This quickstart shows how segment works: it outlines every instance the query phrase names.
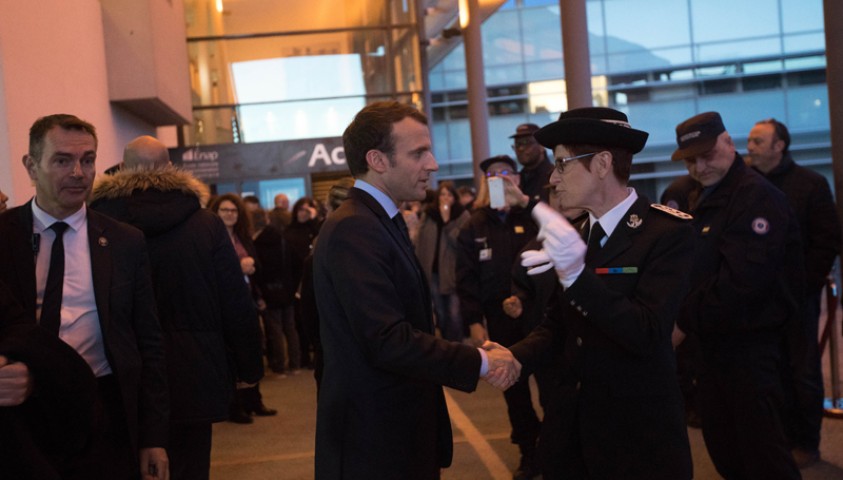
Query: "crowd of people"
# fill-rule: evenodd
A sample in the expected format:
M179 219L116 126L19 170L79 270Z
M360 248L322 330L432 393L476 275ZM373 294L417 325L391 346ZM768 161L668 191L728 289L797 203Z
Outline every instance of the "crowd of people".
M693 475L687 427L700 427L715 469L726 479L800 478L799 469L818 460L824 386L817 340L821 290L841 246L840 221L826 180L792 160L787 126L771 118L753 125L743 158L717 112L700 113L677 124L674 160L688 168L654 204L629 184L633 157L645 147L649 134L633 127L624 112L598 107L571 109L548 125L521 124L512 135L514 156L498 155L479 162L481 173L504 184L504 206L492 206L486 181L476 190L432 178L437 168L425 115L399 102L375 102L360 111L342 136L351 177L335 183L325 200L276 196L269 212L255 196L212 195L205 184L171 164L166 146L146 135L127 143L121 168L95 180L97 136L94 126L72 115L49 115L34 122L23 163L36 188L35 198L10 210L0 191L0 409L0 456L15 478L209 478L212 422L253 423L253 416L276 415L259 392L265 368L282 378L312 367L318 388L315 471L318 479L355 478L435 479L452 462L452 432L441 386L471 392L481 378L502 390L520 462L512 478L691 479ZM534 410L529 376L535 375L543 416Z

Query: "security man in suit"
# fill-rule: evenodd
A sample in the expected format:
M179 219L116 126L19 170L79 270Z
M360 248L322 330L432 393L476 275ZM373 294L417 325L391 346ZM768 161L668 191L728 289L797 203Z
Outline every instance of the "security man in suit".
M558 365L560 382L548 404L539 443L544 479L606 478L679 480L692 478L690 450L676 375L671 336L681 299L686 292L693 251L693 236L685 214L650 202L627 185L633 155L644 147L648 133L631 128L624 113L608 108L580 108L561 113L559 120L544 127L534 135L541 144L554 150L557 166L550 179L566 208L582 208L590 214L583 223L573 226L560 214L541 202L532 211L541 228L542 250L523 253L523 264L538 274L553 268L562 287L555 312L525 339L509 348L528 370L556 345L561 345L564 362Z
M691 289L682 306L678 326L681 331L695 333L700 341L703 367L699 382L699 399L705 443L717 471L727 479L759 478L798 479L800 475L789 450L782 423L782 391L780 367L784 334L790 323L801 321L804 278L804 266L798 225L783 193L744 163L717 112L705 112L685 120L676 127L677 149L672 156L673 161L682 161L699 186L688 198L694 199L690 206L697 242L691 278Z
M92 125L72 115L58 114L39 118L30 129L29 153L23 157L23 163L35 187L36 194L33 200L0 216L0 275L21 303L29 320L56 335L84 358L97 378L98 404L101 430L95 438L88 478L121 479L168 477L166 446L169 403L161 331L156 312L144 237L139 230L87 209L85 205L93 183L97 148L96 132Z
M438 480L441 469L450 465L453 449L451 428L442 385L469 392L474 390L480 376L485 376L494 385L505 389L519 377L520 366L508 352L497 349L486 351L435 337L434 332L431 296L397 205L402 201L423 200L432 173L439 168L432 153L426 117L414 108L397 102L376 102L362 109L344 132L343 140L349 168L356 181L344 203L324 222L314 253L313 274L324 359L324 371L318 400L315 463L316 479L362 479Z

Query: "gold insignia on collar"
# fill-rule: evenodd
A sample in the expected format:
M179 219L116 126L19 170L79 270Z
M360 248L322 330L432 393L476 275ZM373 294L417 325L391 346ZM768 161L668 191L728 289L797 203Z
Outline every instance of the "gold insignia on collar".
M637 214L631 214L627 223L627 225L631 228L636 229L642 225L643 221Z
M650 207L656 210L669 215L678 219L685 220L692 220L693 216L681 211L664 205L658 204L651 204Z
M103 237L99 237L98 242L98 244L102 247L106 247L108 246L108 242L107 238Z

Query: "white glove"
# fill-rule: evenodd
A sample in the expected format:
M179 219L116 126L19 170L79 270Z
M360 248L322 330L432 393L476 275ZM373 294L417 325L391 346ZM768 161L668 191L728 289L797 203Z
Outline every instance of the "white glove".
M521 257L522 258L521 265L528 268L527 273L529 275L537 275L547 271L553 267L553 265L550 258L544 250L530 250L522 252Z
M578 277L584 269L584 260L587 247L580 236L579 232L560 214L544 203L539 203L534 207L532 215L540 225L540 230L537 238L543 242L543 255L530 255L531 264L536 265L537 260L549 259L556 271L564 287L568 288Z

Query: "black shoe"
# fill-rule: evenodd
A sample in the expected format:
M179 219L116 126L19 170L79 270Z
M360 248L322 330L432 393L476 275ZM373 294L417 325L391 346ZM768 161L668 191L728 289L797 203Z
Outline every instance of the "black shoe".
M273 416L277 414L277 409L270 409L261 403L254 408L247 410L248 412L258 416Z
M250 424L254 422L253 418L241 408L230 408L229 416L228 420L234 423L243 424Z
M254 387L239 389L237 394L240 394L240 400L244 410L248 414L253 414L259 416L273 416L277 414L277 410L267 408L262 402L262 397L259 390L259 386L255 385Z
M530 480L541 474L536 463L534 453L529 453L527 454L522 454L519 466L515 473L513 475L513 480Z

